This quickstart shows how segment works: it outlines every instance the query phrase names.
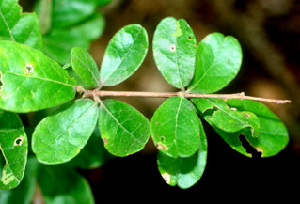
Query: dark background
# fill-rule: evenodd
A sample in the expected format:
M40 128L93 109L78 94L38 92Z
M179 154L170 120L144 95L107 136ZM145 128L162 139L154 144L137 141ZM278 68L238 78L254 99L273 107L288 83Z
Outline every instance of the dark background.
M90 51L100 67L103 55L108 42L119 29L125 25L135 23L142 24L148 31L150 42L156 26L162 19L168 16L185 19L194 30L196 37L199 41L211 32L219 32L233 36L239 40L242 46L244 54L243 64L240 72L233 82L218 93L233 93L245 91L247 95L269 98L293 100L293 104L267 104L287 126L290 133L291 140L287 148L274 157L268 158L248 158L232 150L210 127L206 125L206 132L208 139L208 163L202 178L195 186L186 190L168 186L162 178L157 169L156 162L156 151L151 140L145 150L125 158L116 158L109 161L100 168L81 172L90 182L97 203L101 203L103 199L131 201L160 201L177 198L194 200L198 202L205 200L244 201L257 201L273 199L299 198L300 188L300 110L300 91L299 87L300 73L300 1L296 0L116 0L101 10L106 18L106 26L103 36L92 44ZM145 91L178 91L166 83L154 64L151 50L145 61L139 70L127 81L112 89L120 90ZM135 107L150 119L155 109L164 101L160 99L122 99Z

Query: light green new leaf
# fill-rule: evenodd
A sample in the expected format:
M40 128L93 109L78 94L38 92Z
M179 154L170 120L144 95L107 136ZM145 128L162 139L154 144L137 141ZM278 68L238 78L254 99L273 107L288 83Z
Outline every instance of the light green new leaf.
M119 30L115 36L111 39L106 49L103 60L100 72L101 85L105 86L114 86L120 83L130 77L139 67L142 63L148 51L148 36L146 30L141 25L137 24L132 24L126 26Z
M71 52L71 62L72 68L85 83L87 85L93 87L98 86L100 83L99 71L96 63L92 57L93 56L89 55L85 48L78 47L74 47Z
M0 190L6 190L11 189L17 186L22 181L24 174L25 165L27 160L27 147L28 149L27 139L22 122L17 114L0 110L0 149L2 153L3 157L0 154Z
M149 123L148 119L144 117L141 113L131 106L125 103L114 100L107 100L100 106L99 125L102 138L104 142L104 147L112 154L118 156L126 156L134 153L144 148L150 136L150 132Z
M81 149L85 147L86 143L93 131L97 122L99 110L97 103L87 99L82 99L61 107L62 111L54 115L43 119L36 128L33 134L32 141L32 148L40 163L49 164L58 164L68 162L79 153Z
M20 43L25 44L34 48L39 49L42 43L38 19L35 13L22 13L22 8L18 4L18 0L0 0L0 37L7 38Z
M158 168L162 176L166 181L169 185L173 186L177 185L181 188L185 189L190 187L196 183L201 177L204 171L206 165L207 157L207 141L206 136L201 123L200 124L200 145L199 149L195 154L190 157L184 158L180 157L175 159L166 155L160 151L159 151L157 160Z
M87 180L80 175L72 169L68 168L67 166L61 165L51 166L41 165L39 169L38 181L42 196L45 203L50 204L94 204L94 200L92 192Z
M221 100L215 99L191 99L196 105L199 111L200 111L204 114L206 119L210 121L214 126L226 132L230 133L234 133L246 128L249 128L253 137L258 137L260 130L260 121L258 117L253 113L245 111L238 111L234 108L229 108L227 104ZM207 115L204 112L210 109L214 109L214 112Z
M196 109L191 102L184 98L176 97L171 97L164 102L155 112L150 122L151 134L153 140L158 149L164 153L168 156L175 158L182 157L189 157L193 155L198 150L200 143L199 130L199 119L197 115Z
M226 102L231 108L235 108L240 111L246 111L254 113L259 119L261 128L259 135L256 139L248 135L250 134L245 134L247 140L251 146L261 153L261 157L268 157L273 156L280 152L280 151L286 147L289 141L288 130L279 118L267 107L261 103L253 101L231 99ZM240 141L233 143L229 143L233 149L234 148L238 151L242 151L240 145ZM225 134L220 136L222 136L224 140L231 140L228 135Z
M2 84L0 94L0 108L15 112L27 112L34 111L50 107L67 102L73 99L75 94L74 86L76 85L75 81L68 76L67 72L60 67L57 63L37 50L22 44L11 41L0 41L0 66L1 82Z
M222 34L218 33L214 33L209 35L199 43L197 51L195 76L189 85L190 92L195 93L211 93L219 90L228 85L231 80L236 76L240 68L242 61L242 50L238 40L230 36L226 37Z
M153 56L156 64L159 70L165 78L168 83L173 86L180 88L187 86L194 76L196 59L197 41L191 27L187 24L185 20L181 19L177 21L174 17L169 17L162 20L158 25L154 33L153 40Z

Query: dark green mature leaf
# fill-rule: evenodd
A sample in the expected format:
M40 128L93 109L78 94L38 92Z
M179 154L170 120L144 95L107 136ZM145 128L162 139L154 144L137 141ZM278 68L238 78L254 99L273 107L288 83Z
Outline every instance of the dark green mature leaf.
M139 112L131 106L125 103L114 100L106 100L100 107L99 124L101 135L104 142L104 147L112 154L118 156L126 156L134 153L144 148L150 136L149 120Z
M71 49L76 46L79 46L87 49L89 47L89 43L93 40L98 39L102 35L104 27L104 19L102 13L96 13L88 18L83 22L79 24L75 24L67 27L61 28L55 28L49 33L43 37L43 48L44 52L52 58L59 63L63 65L67 62L70 56Z
M148 51L148 36L146 30L141 25L137 24L132 24L126 26L119 30L115 36L111 39L106 49L103 60L100 72L101 85L106 86L114 86L120 83L125 80L133 74L139 67L142 63Z
M68 76L67 72L60 67L57 63L37 50L36 50L25 45L19 44L12 41L0 41L0 63L1 79L2 85L0 95L0 108L11 111L18 112L27 112L34 111L50 107L67 102L73 99L75 95L75 91L73 87L76 85L75 81Z
M87 85L92 87L94 86L98 86L100 83L100 79L99 75L100 75L96 62L94 60L91 55L89 55L87 51L83 48L79 47L74 47L71 52L71 62L72 68L85 83Z
M0 190L0 203L7 204L28 204L32 203L33 197L36 189L37 175L38 168L39 164L36 159L37 158L30 156L32 157L28 157L26 165L25 170L24 178L18 187L10 190Z
M25 166L27 158L27 147L28 149L27 139L22 122L17 114L0 110L0 149L2 153L3 157L0 157L0 190L6 190L11 189L17 186L21 181L23 179Z
M172 186L178 185L181 188L185 189L190 187L196 183L201 177L204 171L206 165L207 157L207 141L206 136L201 123L200 124L200 145L199 149L193 156L185 158L180 157L175 159L166 155L159 150L157 161L158 167L161 174L168 184Z
M151 134L153 140L158 149L167 155L174 158L183 157L189 157L193 155L198 150L200 143L199 130L199 120L196 109L191 102L184 98L176 97L171 97L164 102L155 112L150 122Z
M214 33L209 35L199 43L197 53L196 68L195 75L193 79L189 85L189 91L193 93L211 93L219 90L228 85L230 81L234 78L240 69L242 61L242 50L238 40L230 36L226 37L222 34L218 33Z
M254 114L250 112L244 111L238 111L234 108L229 108L227 104L221 100L215 99L194 99L192 100L196 105L197 107L202 113L207 120L216 127L226 132L230 133L234 133L246 128L250 128L252 137L258 137L260 129L260 121L258 117ZM214 109L213 113L209 112L206 116L205 112L210 109Z
M189 25L183 19L177 20L172 17L168 17L161 21L158 25L155 31L153 39L153 54L155 61L156 65L167 81L167 82L173 86L180 88L187 86L194 76L196 59L197 42L193 31Z
M51 166L41 165L39 169L39 173L38 180L42 195L45 203L50 204L56 204L60 203L69 204L80 204L78 203L87 204L93 204L94 200L92 192L88 183L83 177L73 170L66 166L62 165Z
M40 163L49 164L58 164L67 162L77 155L86 144L95 127L98 118L99 110L97 103L87 99L82 99L61 107L62 111L57 110L58 113L52 116L43 119L36 128L33 134L32 143L32 148Z
M41 48L42 43L41 40L41 36L39 26L39 22L37 17L35 13L22 13L22 8L18 4L18 0L0 0L0 37L7 38L17 42L22 43L37 49Z
M275 155L285 148L289 141L288 131L285 126L279 118L267 107L261 103L253 101L241 100L235 100L233 99L226 102L231 108L235 108L240 111L248 111L253 113L259 118L261 127L259 136L256 139L248 135L250 134L245 134L247 140L253 148L254 147L257 151L261 152L262 157L269 157ZM240 148L239 143L229 144L235 148ZM225 140L226 135L222 136Z

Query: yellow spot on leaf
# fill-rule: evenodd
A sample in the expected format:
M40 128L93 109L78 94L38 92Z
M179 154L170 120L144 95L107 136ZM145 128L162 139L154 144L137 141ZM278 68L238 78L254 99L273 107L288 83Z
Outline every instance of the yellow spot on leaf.
M6 185L12 181L14 180L14 175L13 177L12 173L7 174L7 171L5 170L3 170L3 174L1 180L2 181L4 185Z

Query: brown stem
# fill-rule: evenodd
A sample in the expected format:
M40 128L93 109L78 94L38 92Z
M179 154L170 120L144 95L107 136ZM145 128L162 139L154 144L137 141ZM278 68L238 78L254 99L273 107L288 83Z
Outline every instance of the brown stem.
M243 93L231 94L198 94L179 92L145 92L123 91L115 91L95 90L84 90L84 94L83 97L86 97L93 98L96 96L101 97L105 97L109 96L114 97L137 97L158 98L167 98L177 96L187 98L204 98L225 99L236 99L249 100L262 102L281 103L291 103L291 101L289 100L280 100L261 98L249 96L244 96L246 95L242 92Z

